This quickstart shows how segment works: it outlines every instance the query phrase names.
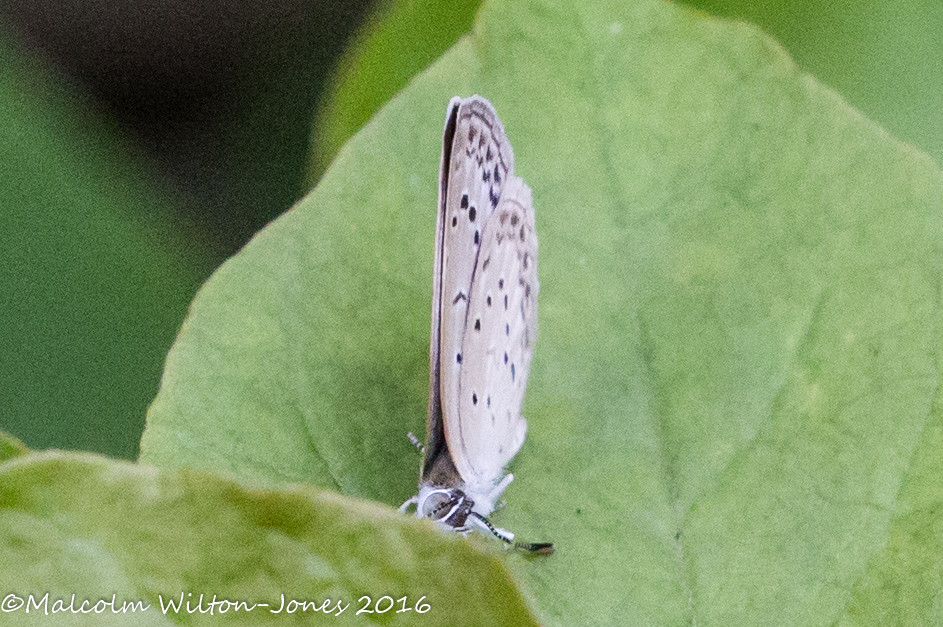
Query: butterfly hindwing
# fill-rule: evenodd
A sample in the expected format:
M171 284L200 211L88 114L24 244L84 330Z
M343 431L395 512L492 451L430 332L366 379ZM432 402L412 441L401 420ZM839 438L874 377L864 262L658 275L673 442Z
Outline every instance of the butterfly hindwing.
M446 422L446 433L452 455L463 477L473 490L484 491L503 477L505 466L519 450L525 438L527 425L520 413L527 382L536 330L537 266L537 242L530 189L519 177L511 176L499 202L484 228L469 301L468 318L463 344L463 366L459 379L459 414L453 429L452 422Z

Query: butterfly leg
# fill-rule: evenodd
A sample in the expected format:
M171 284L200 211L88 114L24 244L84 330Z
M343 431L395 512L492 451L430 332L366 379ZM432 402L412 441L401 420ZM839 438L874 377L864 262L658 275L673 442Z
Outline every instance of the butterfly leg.
M425 447L420 441L412 432L408 432L407 435L408 438L415 447L423 454L425 453Z

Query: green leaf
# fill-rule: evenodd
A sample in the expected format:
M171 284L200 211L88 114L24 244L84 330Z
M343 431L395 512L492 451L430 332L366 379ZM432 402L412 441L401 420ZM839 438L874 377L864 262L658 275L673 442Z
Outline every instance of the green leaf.
M415 490L417 458L403 434L423 430L436 185L444 106L452 94L480 93L493 101L515 147L517 173L533 187L540 245L540 330L525 408L531 432L513 467L516 479L494 521L528 539L555 541L558 554L535 562L509 556L508 564L542 624L722 625L934 622L943 559L940 418L937 397L941 335L939 292L943 256L943 175L927 156L896 140L796 67L776 44L750 25L709 18L660 1L486 3L473 32L394 99L346 145L315 191L226 264L201 291L169 360L142 442L143 458L161 466L195 466L261 483L304 481L397 506Z
M314 122L311 162L307 179L311 185L316 183L344 143L417 73L426 67L470 28L481 0L386 0L378 4L338 63Z
M0 463L13 458L26 454L30 451L22 442L11 435L0 430Z
M841 4L806 1L785 3L757 2L750 0L688 0L684 3L715 15L753 22L774 36L795 58L799 66L838 91L856 107L900 137L926 151L940 163L943 158L943 127L937 114L943 97L937 87L943 80L943 65L936 62L941 53L938 33L943 25L943 5L925 0L901 0L890 4L874 0ZM343 143L384 103L406 84L409 79L469 28L477 2L417 2L413 0L392 0L381 4L344 54L315 120L309 181L315 183Z
M784 3L743 0L685 0L690 4L710 13L742 19L755 23L774 36L790 53L801 67L838 91L857 108L901 138L928 152L939 163L943 162L943 124L938 113L943 105L943 91L937 88L943 81L943 64L937 63L942 52L940 33L943 28L943 4L926 0L898 0L892 3L876 0L842 3L829 3L807 0Z
M285 624L291 600L306 601L336 610L338 601L350 606L340 615L320 612L322 623L405 625L534 625L521 598L494 557L487 557L455 538L427 533L430 523L411 520L381 507L309 487L296 486L280 491L252 491L226 480L196 471L164 471L84 454L50 452L33 454L0 466L0 537L5 538L0 583L5 596L3 610L11 616L25 614L29 594L38 602L48 592L44 609L66 624L89 624L89 617L73 612L53 613L57 598L78 610L85 599L90 607L115 595L116 608L138 601L151 608L136 612L107 609L94 618L116 624ZM270 605L247 611L217 604L214 613L161 612L171 598L178 603L182 595L195 608L203 595L203 610L214 600ZM391 598L395 607L382 613L355 615L367 595L372 609L387 609ZM310 609L292 618L317 621L319 613ZM450 600L460 596L471 602L457 611Z
M187 245L174 206L146 166L143 155L122 138L116 127L100 120L90 103L63 83L44 62L25 56L0 29L0 226L0 292L4 297L0 312L0 427L22 438L35 448L56 447L87 448L135 458L145 410L156 391L164 358L200 278L201 262Z

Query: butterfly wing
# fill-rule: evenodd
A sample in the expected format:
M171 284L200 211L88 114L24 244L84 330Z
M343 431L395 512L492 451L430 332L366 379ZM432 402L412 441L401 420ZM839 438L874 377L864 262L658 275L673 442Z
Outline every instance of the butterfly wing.
M445 417L459 417L458 395L460 369L463 365L462 344L466 327L469 298L484 225L497 207L504 185L513 172L513 152L492 105L478 95L465 99L453 98L448 107L440 168L439 206L437 216L430 357L430 392L426 451L421 480L441 485L450 485L456 481L455 469L464 477L462 464L454 464L448 453L457 423Z
M462 344L466 329L469 299L482 238L482 231L498 204L504 186L514 169L514 154L492 104L478 95L466 99L452 98L447 112L439 176L439 205L436 223L435 269L433 275L432 332L430 355L429 413L427 424L426 452L421 480L441 485L450 485L458 480L455 470L463 477L472 470L464 461L457 461L448 452L457 433L459 378L463 365Z
M462 345L463 361L458 384L459 421L446 421L446 435L453 458L471 493L486 493L504 474L503 468L520 449L526 434L527 424L521 413L536 334L536 300L539 287L537 277L537 242L531 191L521 178L511 176L496 208L484 227L469 300L467 323Z

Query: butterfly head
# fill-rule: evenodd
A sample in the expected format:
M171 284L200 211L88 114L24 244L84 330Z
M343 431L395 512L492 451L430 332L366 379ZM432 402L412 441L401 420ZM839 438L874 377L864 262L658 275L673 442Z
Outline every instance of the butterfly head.
M455 529L463 529L467 519L472 510L474 503L463 491L456 488L451 488L427 486L422 486L417 501L417 516L431 519L445 526Z

